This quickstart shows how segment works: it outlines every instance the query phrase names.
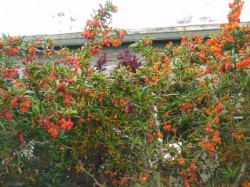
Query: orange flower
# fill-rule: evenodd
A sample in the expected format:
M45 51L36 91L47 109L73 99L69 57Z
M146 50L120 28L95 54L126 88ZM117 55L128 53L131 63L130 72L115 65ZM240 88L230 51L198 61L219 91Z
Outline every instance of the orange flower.
M48 130L49 133L55 138L57 138L59 133L58 134L58 129L54 127L50 127Z
M63 154L65 152L65 148L62 146L60 146L60 150Z
M163 129L166 131L171 131L172 126L171 125L169 120L165 126L163 126Z
M221 138L219 137L220 133L219 131L216 131L214 136L213 137L213 142L215 142L219 144L221 144Z
M242 70L246 69L250 67L250 57L248 56L243 60L241 61L236 64L236 67L239 71Z
M250 187L250 182L246 180L246 182L245 180L242 184L242 187Z
M30 106L31 102L26 98L24 100L20 105L21 109L22 108L21 112L23 113L27 112Z
M203 141L198 144L203 147L213 156L214 154L215 148L215 144L210 142L208 139L204 139Z
M196 170L197 168L197 166L196 165L192 163L190 166L191 171L192 170Z
M18 105L19 98L16 98L11 101L12 107L13 108L17 107Z
M5 119L8 121L12 120L13 117L11 113L7 113L6 115L5 113Z
M212 124L208 123L206 128L206 132L205 130L206 134L209 134L207 135L214 133L214 131L211 127L211 125Z
M61 128L68 129L66 130L71 130L72 126L73 128L74 123L72 122L71 122L70 118L67 122L64 118L60 120L61 126Z
M147 175L143 175L141 178L142 181L147 181L149 176Z
M22 84L20 82L16 81L14 81L14 84L20 88L21 86L22 88Z
M163 138L163 134L159 132L156 133L157 138L161 138L162 139Z
M185 165L185 161L184 158L180 157L182 158L177 158L177 162L181 165Z
M125 98L124 98L120 100L120 105L123 106L125 105Z
M19 140L21 144L21 146L25 146L24 135L22 132L20 135L19 133Z

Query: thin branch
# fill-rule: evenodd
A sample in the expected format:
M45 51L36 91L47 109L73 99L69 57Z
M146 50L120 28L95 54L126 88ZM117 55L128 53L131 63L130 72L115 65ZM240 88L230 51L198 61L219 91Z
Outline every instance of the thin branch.
M103 185L102 185L95 179L94 175L92 175L87 171L85 171L87 170L83 168L83 170L86 174L87 172L87 176L88 175L94 180L95 184L93 185L96 185L100 187L103 187Z
M238 187L239 185L239 183L243 175L246 170L247 167L249 163L248 164L247 159L242 165L240 172L232 186L233 187Z

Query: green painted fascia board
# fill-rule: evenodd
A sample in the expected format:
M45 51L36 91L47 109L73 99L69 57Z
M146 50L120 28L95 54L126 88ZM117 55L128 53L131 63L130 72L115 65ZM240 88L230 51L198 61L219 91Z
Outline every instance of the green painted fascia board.
M199 34L203 36L208 37L212 34L218 33L220 29L221 24L208 24L204 25L186 25L167 27L148 28L136 29L129 29L125 32L128 32L123 41L123 43L132 43L145 36L150 35L154 41L163 41L180 40L183 34L184 31L187 36L194 36L198 34ZM73 33L56 34L48 35L41 35L25 36L25 40L36 40L50 38L54 40L55 46L79 46L83 45L86 41L86 39L81 36L81 32L77 32ZM250 25L250 22L243 22L242 25Z

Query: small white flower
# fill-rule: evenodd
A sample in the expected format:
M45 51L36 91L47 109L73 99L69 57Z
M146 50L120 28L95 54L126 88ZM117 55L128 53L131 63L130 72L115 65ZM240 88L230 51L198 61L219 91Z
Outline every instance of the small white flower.
M169 144L169 148L173 148L177 150L178 154L181 154L181 150L182 142L177 142L179 143L175 143ZM170 153L166 153L164 156L164 160L165 159L169 161L174 161L175 160L175 156L174 158ZM165 150L167 149L163 149L163 151Z
M22 151L21 152L22 157L29 159L30 159L35 156L33 154L34 149L34 145L35 145L34 141L30 141L27 147Z
M161 138L156 139L161 143L163 142L163 139Z

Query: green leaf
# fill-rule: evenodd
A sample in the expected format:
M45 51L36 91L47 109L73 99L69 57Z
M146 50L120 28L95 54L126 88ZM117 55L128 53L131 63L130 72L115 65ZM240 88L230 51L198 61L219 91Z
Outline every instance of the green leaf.
M25 183L18 181L13 181L7 184L7 186L13 187L18 187L26 185L25 184Z
M4 134L6 131L6 129L3 123L0 121L0 126L2 127Z
M76 110L72 110L74 109L67 108L65 112L67 115L74 115L78 114L78 111Z
M206 183L210 177L211 176L206 175L208 174L201 173L200 176L201 177L203 182Z

